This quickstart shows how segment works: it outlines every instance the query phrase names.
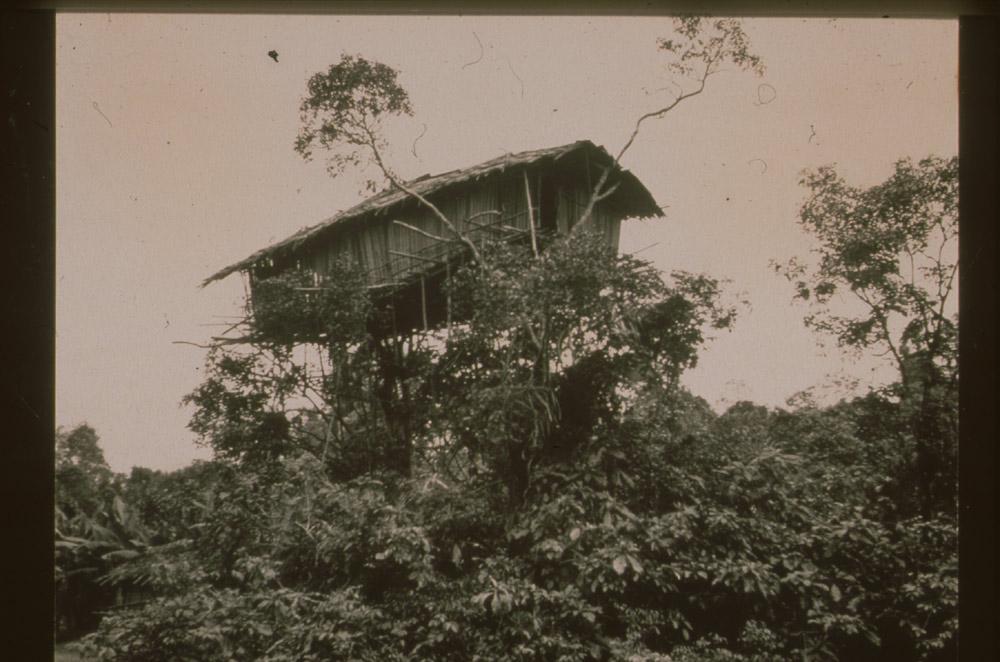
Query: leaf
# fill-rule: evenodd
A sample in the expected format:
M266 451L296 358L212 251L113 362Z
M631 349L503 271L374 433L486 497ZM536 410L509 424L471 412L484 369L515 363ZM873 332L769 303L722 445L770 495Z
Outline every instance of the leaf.
M834 602L838 602L841 600L842 596L840 589L834 584L831 584L830 589L830 593L832 598Z
M575 541L579 538L581 534L581 530L579 527L575 527L570 531L569 536L571 541Z
M116 495L114 496L113 505L114 511L119 521L123 523L125 522L127 517L126 506L120 496Z
M458 544L454 544L452 552L452 563L456 565L460 565L462 560L462 553L460 548Z
M627 567L627 561L625 556L618 556L613 560L612 564L614 571L619 575L623 575Z
M130 560L141 556L140 552L132 550L117 550L106 553L101 558L107 561L116 562Z

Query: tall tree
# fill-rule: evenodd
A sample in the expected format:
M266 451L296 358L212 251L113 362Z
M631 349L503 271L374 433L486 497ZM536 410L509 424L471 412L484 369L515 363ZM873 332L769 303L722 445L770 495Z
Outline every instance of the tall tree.
M795 285L797 298L813 306L805 321L812 328L835 337L841 347L877 351L893 360L900 378L895 389L915 444L917 477L921 508L925 515L935 508L953 508L956 489L958 353L956 295L958 263L958 158L928 157L916 163L909 159L898 160L891 176L880 184L866 188L849 185L830 165L805 173L802 183L810 192L799 216L802 227L818 240L815 266L811 268L797 260L775 267Z
M104 457L96 431L88 424L82 424L68 431L61 429L57 431L55 442L55 469L56 505L67 519L80 514L92 516L110 500L113 475Z
M350 166L375 166L379 175L392 187L417 200L431 211L455 237L463 241L478 262L482 259L475 244L462 235L454 223L431 202L407 185L391 167L388 157L389 146L383 134L384 121L394 116L412 116L413 111L408 94L398 81L398 72L387 65L347 54L325 71L313 75L308 82L308 93L301 103L302 126L295 143L295 150L308 160L312 158L314 149L318 147L326 152L328 169L334 177ZM727 65L759 75L763 74L764 67L760 57L754 53L741 22L736 19L687 16L674 19L673 35L658 40L658 49L669 55L667 69L674 78L675 96L664 105L644 113L637 118L628 138L594 184L588 201L575 228L584 228L597 203L613 194L619 185L615 177L620 171L620 162L638 137L641 128L646 122L664 117L683 102L702 93L709 79ZM377 188L376 180L368 180L369 189Z

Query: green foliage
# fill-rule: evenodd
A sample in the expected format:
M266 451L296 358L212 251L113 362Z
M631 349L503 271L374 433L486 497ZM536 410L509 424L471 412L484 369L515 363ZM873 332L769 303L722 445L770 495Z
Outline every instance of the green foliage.
M413 115L408 94L397 82L398 72L389 66L354 55L344 55L338 63L330 66L327 71L315 74L308 80L308 95L302 100L301 111L303 126L296 140L295 149L305 158L311 157L313 147L317 143L330 153L328 164L331 174L340 174L346 167L361 165L364 153L358 147L365 146L379 146L381 142L381 122L388 115Z
M280 452L283 442L287 442L287 422L280 410L270 403L281 403L290 397L296 385L293 376L279 373L259 356L220 352L214 349L210 356L208 378L191 394L185 398L185 403L194 404L197 408L189 427L199 434L213 439L216 452L223 458L245 458L249 460L267 460Z
M599 430L617 426L634 390L644 384L664 389L674 388L682 370L694 364L705 326L726 327L733 313L719 305L718 284L707 278L678 273L670 286L645 262L626 256L616 256L595 234L579 233L554 244L539 258L502 244L488 251L490 270L463 268L456 277L452 299L468 306L469 323L454 329L441 356L434 360L440 376L435 392L442 399L432 431L438 436L456 440L450 452L466 451L463 457L504 477L512 504L520 502L531 481L530 467L570 459L578 445Z
M908 488L916 492L914 508L926 518L957 508L957 394L958 386L957 309L953 302L958 268L958 158L927 157L915 164L907 158L897 162L893 173L885 182L865 189L847 184L830 165L804 175L801 183L810 191L799 217L803 228L818 240L817 263L811 271L797 260L776 268L794 284L797 298L811 303L812 309L806 319L807 325L834 336L842 347L879 350L892 358L899 372L899 382L890 389L902 405L898 418L904 432L897 441L915 454ZM846 308L836 296L843 291L855 298L855 309Z
M957 274L958 192L958 160L929 157L916 164L906 158L897 162L892 176L882 183L869 188L850 187L830 165L804 174L802 184L811 192L799 215L804 228L819 241L817 268L810 275L803 264L794 262L782 268L796 285L798 298L815 301L818 309L807 321L817 329L833 334L841 345L852 347L882 346L898 360L904 381L908 376L903 364L906 358L930 352L934 361L954 370L956 321L948 307ZM831 298L843 288L852 293L862 303L862 315L843 315L830 312Z
M135 466L120 487L121 499L135 512L138 519L150 533L150 543L157 545L185 538L191 535L192 527L199 522L211 497L213 487L221 480L224 467L217 463L198 461L189 466L172 472L157 471Z
M957 637L957 529L953 519L901 518L885 503L893 477L886 474L880 428L871 424L874 396L824 409L770 410L742 402L718 417L689 395L650 391L627 411L631 424L605 429L575 449L572 463L541 463L519 508L511 510L492 473L449 478L426 465L408 480L394 473L346 480L330 478L321 459L307 453L290 454L268 466L250 463L218 468L198 499L205 506L188 529L188 538L121 562L111 575L116 581L140 582L160 597L107 617L86 646L99 659L413 659L463 660L630 659L765 661L791 659L950 659ZM191 491L190 484L178 479L168 490Z
M641 259L613 254L599 237L580 231L552 242L540 256L511 243L481 244L477 262L460 267L445 287L457 315L448 329L398 334L346 264L322 284L297 269L254 278L254 308L241 326L247 346L218 346L208 356L205 381L185 400L195 408L191 426L217 459L169 474L136 469L126 480L105 479L93 431L63 445L64 469L85 467L89 483L66 482L66 505L91 514L105 485L118 548L107 554L99 527L61 545L60 550L100 549L102 585L142 587L145 601L109 612L81 647L99 660L636 660L746 662L789 660L946 660L957 646L957 520L947 503L948 467L926 470L932 442L947 450L957 407L956 374L951 370L954 325L940 311L950 279L945 270L924 272L946 288L925 296L899 282L898 252L923 252L932 232L951 238L953 163L899 164L895 178L872 193L848 188L828 170L806 179L813 193L802 215L825 250L815 284L802 280L799 291L826 306L838 286L883 294L870 329L842 336L849 345L889 340L881 315L910 315L900 335L901 382L888 390L832 406L774 410L744 402L719 415L678 384L713 331L731 327L736 310L722 303L722 285L708 276L674 273L668 280ZM357 160L363 146L379 159L378 121L411 111L392 69L349 56L311 80L298 149L343 149L334 166ZM685 67L731 61L743 68L760 69L736 20L681 19L678 41L661 43ZM939 490L930 501L920 487L930 474Z
M617 427L638 388L674 389L683 370L694 365L707 330L730 326L735 311L721 304L720 284L705 276L677 272L669 284L645 262L613 253L598 235L584 232L557 241L537 259L527 248L500 243L482 245L489 269L469 264L459 269L448 286L458 322L445 334L389 335L361 288L346 277L332 279L329 287L303 288L300 273L292 272L257 281L253 315L246 323L250 347L217 346L208 356L206 380L185 400L196 407L190 427L223 458L249 463L270 463L286 454L305 451L320 459L329 475L347 479L392 470L408 477L417 461L439 467L450 478L475 474L504 483L511 507L522 501L531 481L531 468L570 460L578 443L602 429Z
M113 475L104 458L96 432L88 424L82 424L68 432L61 429L57 431L55 443L55 462L56 504L64 518L71 519L79 515L94 516L113 495Z
M728 18L712 18L697 16L687 16L675 19L675 36L669 39L661 38L658 43L660 49L676 55L676 59L671 63L670 68L674 72L689 76L696 73L713 73L721 63L731 62L741 69L751 71L759 75L763 73L764 67L761 58L750 51L750 44L739 20ZM705 67L701 72L693 66L692 62Z
M947 659L957 645L955 520L946 513L927 517L914 508L916 479L908 429L913 403L888 391L823 409L810 404L786 412L739 402L721 415L677 386L711 328L727 328L734 311L719 304L720 285L706 277L678 274L668 283L642 261L614 256L594 237L581 233L554 244L538 259L509 245L483 246L489 269L465 268L455 274L450 295L468 314L446 334L390 343L349 314L324 324L342 341L314 343L312 366L296 345L258 344L247 354L218 351L203 389L194 395L197 428L227 462L219 466L185 545L127 561L114 577L146 580L161 595L143 608L109 617L90 641L105 659L121 659L125 648L150 657L153 639L162 658L319 659L705 659L761 662L784 659ZM390 454L399 429L409 430L407 472ZM321 309L306 300L299 328L316 329ZM287 421L281 437L269 436L259 424L266 414ZM163 617L160 612L199 614L197 621ZM950 415L957 403L941 399L941 415ZM338 335L337 324L354 325L352 333Z
M99 577L111 568L109 555L134 549L145 533L138 530L130 512L116 494L116 479L105 461L95 430L85 423L69 431L58 429L55 440L55 536L56 634L59 639L76 636L96 626L97 622L95 611L109 605L113 598L112 591L99 583Z
M81 651L95 659L147 661L164 660L218 660L235 661L251 659L272 662L315 661L336 659L369 661L406 659L393 652L389 644L395 639L391 625L380 611L367 605L351 589L321 594L309 594L277 588L259 591L243 591L200 587L185 594L158 599L133 612L106 617L102 629L85 641Z
M302 342L323 342L330 345L350 345L364 340L367 320L371 317L370 302L366 296L364 275L351 264L337 262L331 265L320 287L313 280L312 274L304 270L289 270L258 281L254 284L253 311L249 332L253 338L263 342L289 346Z

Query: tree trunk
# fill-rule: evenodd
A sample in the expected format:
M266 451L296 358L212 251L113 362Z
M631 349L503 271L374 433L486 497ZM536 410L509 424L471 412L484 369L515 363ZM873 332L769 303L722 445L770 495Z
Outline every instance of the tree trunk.
M942 510L951 508L954 502L955 480L952 456L956 439L946 411L947 403L942 401L944 382L940 369L931 358L922 358L917 378L919 385L905 392L911 397L919 398L912 406L911 430L916 443L916 456L920 515L927 519Z
M395 343L396 339L392 340L374 338L372 342L377 362L379 376L376 395L381 407L387 431L394 444L385 458L387 467L398 472L405 477L410 477L412 473L412 446L409 422L409 409L405 389L401 387L402 380L401 353L398 347L388 347L387 342Z

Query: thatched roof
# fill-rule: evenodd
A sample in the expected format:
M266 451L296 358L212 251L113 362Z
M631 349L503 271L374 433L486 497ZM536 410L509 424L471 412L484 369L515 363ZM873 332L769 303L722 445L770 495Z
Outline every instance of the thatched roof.
M553 162L573 152L585 150L596 165L607 165L613 160L606 150L588 140L582 140L570 144L504 155L474 166L434 175L424 175L406 183L408 187L425 196L435 195L450 187L466 183L516 167L532 166ZM238 271L247 270L263 259L293 254L334 226L339 226L347 222L384 214L391 209L408 202L413 202L407 194L394 188L389 188L348 209L307 228L302 229L285 239L255 252L246 258L220 270L206 279L202 286ZM632 174L622 169L617 177L621 183L615 196L619 201L618 206L625 217L641 218L659 216L663 213L646 187Z

